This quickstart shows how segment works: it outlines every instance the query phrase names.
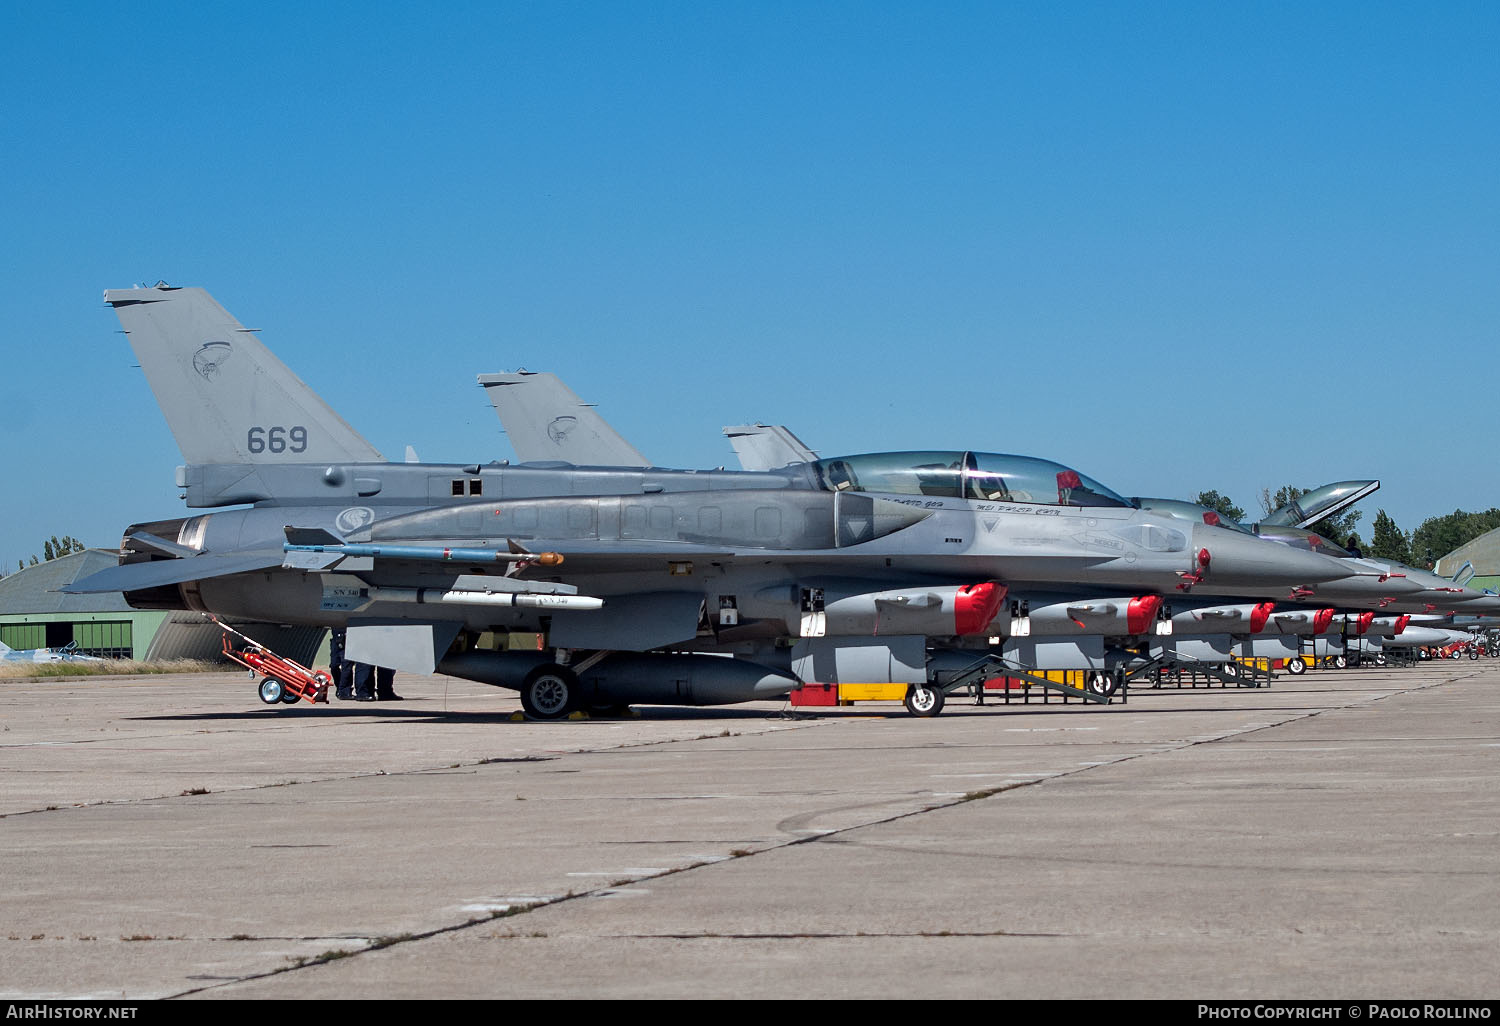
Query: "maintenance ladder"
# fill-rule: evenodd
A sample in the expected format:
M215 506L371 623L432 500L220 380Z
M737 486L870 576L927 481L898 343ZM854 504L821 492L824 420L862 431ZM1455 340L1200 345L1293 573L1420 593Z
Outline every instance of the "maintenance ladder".
M1054 695L1059 695L1063 704L1076 700L1094 704L1108 704L1116 694L1122 704L1127 701L1126 689L1120 686L1120 675L1106 671L1081 671L1099 675L1094 679L1103 682L1097 691L1091 686L1081 688L1048 678L1030 670L1014 666L1001 656L988 653L960 672L941 688L947 695L967 690L978 705L985 705L985 698L999 696L1000 704L1031 704L1034 690L1040 697L1040 704L1047 704ZM1021 681L1030 686L1015 688L1008 686L993 690L986 689L985 683L996 678Z

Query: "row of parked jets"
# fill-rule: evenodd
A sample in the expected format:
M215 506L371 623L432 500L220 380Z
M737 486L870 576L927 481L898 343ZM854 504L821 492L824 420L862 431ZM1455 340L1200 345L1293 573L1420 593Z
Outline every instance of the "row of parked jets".
M106 292L185 459L175 479L189 508L214 511L127 527L119 564L63 589L74 593L122 592L136 609L182 609L269 622L347 629L346 658L418 673L440 672L518 690L527 715L542 719L632 704L712 705L780 697L805 683L904 683L913 713L935 715L949 691L1010 671L1085 670L1095 691L1111 691L1131 668L1165 660L1229 665L1239 658L1297 659L1308 636L1408 645L1447 644L1455 616L1473 623L1500 612L1500 598L1424 571L1353 555L1305 528L1375 490L1377 481L1330 484L1248 528L1192 502L1123 496L1074 468L1040 458L967 450L872 453L821 459L783 426L726 428L742 470L657 468L551 374L480 376L521 461L457 464L388 461L204 290L159 285ZM542 646L490 648L488 638L537 634Z

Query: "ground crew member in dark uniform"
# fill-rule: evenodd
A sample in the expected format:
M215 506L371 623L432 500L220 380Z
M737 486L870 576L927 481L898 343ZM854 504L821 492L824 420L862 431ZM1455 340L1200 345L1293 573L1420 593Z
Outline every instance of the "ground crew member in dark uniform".
M375 667L369 664L356 662L352 663L353 695L355 701L366 702L375 701L374 683Z
M353 696L351 680L349 673L349 664L345 662L346 632L341 628L335 628L330 631L330 673L335 686L335 696L341 700L351 700Z
M386 667L375 667L375 696L377 701L398 701L403 700L402 696L395 693L393 689L394 670Z

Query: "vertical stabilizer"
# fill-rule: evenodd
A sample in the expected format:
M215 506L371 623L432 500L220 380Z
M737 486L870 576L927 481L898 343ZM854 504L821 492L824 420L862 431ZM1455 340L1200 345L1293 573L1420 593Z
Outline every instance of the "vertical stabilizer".
M752 425L731 426L722 429L738 456L743 471L766 471L778 469L792 464L815 461L818 456L785 426L756 423Z
M241 464L382 462L384 457L202 288L175 288L160 284L155 287L105 291L105 301L114 308L187 464Z
M617 433L605 420L552 373L522 372L478 376L478 381L485 389L520 460L526 462L559 460L583 466L647 467L652 464Z

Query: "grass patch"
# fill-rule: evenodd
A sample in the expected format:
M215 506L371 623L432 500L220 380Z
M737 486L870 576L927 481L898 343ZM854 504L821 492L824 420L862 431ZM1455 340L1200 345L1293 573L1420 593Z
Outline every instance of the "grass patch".
M489 919L500 919L524 914L542 906L546 902L535 902L515 905L505 909L490 910ZM571 890L567 896L572 897Z
M349 957L357 952L344 949L331 949L315 956L298 957L291 960L295 969L310 965L322 964Z
M202 660L176 660L152 661L135 660L65 661L49 663L31 663L19 662L0 666L0 679L61 678L113 675L133 675L216 672L239 669L230 665Z

